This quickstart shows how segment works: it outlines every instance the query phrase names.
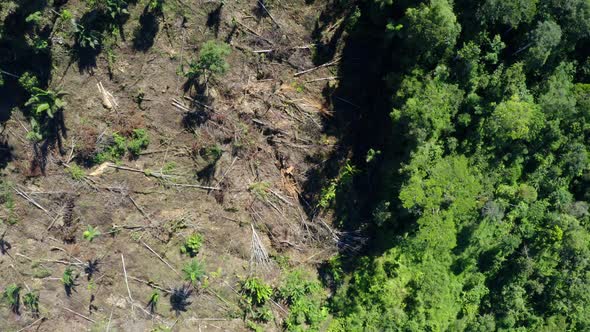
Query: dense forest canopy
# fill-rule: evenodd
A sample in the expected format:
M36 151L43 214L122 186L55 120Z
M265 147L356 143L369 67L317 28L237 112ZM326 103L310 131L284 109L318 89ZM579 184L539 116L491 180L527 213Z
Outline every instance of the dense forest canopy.
M332 302L335 319L331 326L334 330L405 331L582 331L590 329L590 223L588 207L590 181L588 146L590 135L590 0L571 0L391 1L376 0L359 3L360 14L350 39L378 34L382 45L382 87L391 97L389 109L381 108L390 115L391 127L385 143L370 150L366 165L359 162L356 183L372 182L380 198L368 203L373 208L371 227L375 236L370 239L368 252L361 261L341 256L342 264L331 264L332 281L337 289ZM340 191L335 201L346 201L354 189ZM344 280L336 277L345 267L353 269ZM374 160L374 149L381 151Z
M269 100L288 90L304 93L304 84L327 81L319 107L325 122L310 125L326 131L301 142L332 145L324 134L335 128L340 142L329 163L323 150L295 160L326 165L327 172L301 171L319 177L293 189L302 206L293 219L282 216L281 223L300 219L310 237L309 225L329 231L330 244L343 250L319 268L322 282L296 269L285 274L281 284L271 285L255 275L240 279L239 292L223 280L239 300L238 308L252 331L263 329L254 321L290 331L590 331L590 0L326 0L326 9L315 22L314 43L303 47L304 38L287 46L288 29L282 30L268 9L282 1L255 1L260 14L256 24L273 22L266 37L226 14L227 43L215 34L209 41L191 40L200 50L188 59L169 50L169 61L186 80L184 94L203 111L181 110L198 139L196 128L215 116L221 129L226 117L234 117L246 138L238 143L236 131L221 140L226 147L192 144L191 158L208 164L190 180L212 173L224 152L232 151L231 163L216 186L200 189L223 191L222 181L238 159L248 160L247 171L274 163L265 157L252 162L238 152L245 148L255 156L264 144L273 153L283 180L295 178L288 157L271 148L282 143L274 136L286 134L276 119L259 120L274 106ZM48 1L11 1L0 2L0 104L7 114L0 114L3 123L19 108L28 128L22 141L34 147L35 157L55 148L65 155L64 95L56 78L53 55L66 56L84 74L105 61L108 75L113 80L112 64L132 8L141 3L140 26L133 35L133 56L152 48L161 21L170 43L185 51L185 31L198 31L184 16L173 25L170 6L187 7L182 1L79 0L79 17L66 10L48 10ZM86 168L107 162L120 163L124 155L135 161L149 144L147 129L133 127L125 133L115 132L102 150L76 148L79 164ZM187 286L167 290L172 305L186 310L191 292L223 273L206 271L204 263L192 258L200 252L204 237L196 233L187 238L180 250L187 263L181 270ZM257 89L241 85L275 80L263 69L264 60L289 67L288 79L256 98L268 104L264 112L239 113L241 105L225 108L233 113L214 113L213 97L237 103ZM241 189L254 197L247 205L254 216L253 202L268 203L272 193L279 202L294 206L261 179ZM219 78L232 70L227 58L238 49L244 53L234 63L257 68L223 88ZM307 50L317 66L294 64L283 53ZM338 64L338 75L296 81L298 76ZM72 162L73 145L67 172L79 181L86 178L84 170ZM238 28L253 41L250 49L231 41ZM6 288L3 297L18 308L20 287ZM69 264L60 281L71 290L75 282ZM90 225L83 234L88 246L101 233ZM171 175L126 167L137 174L165 179ZM12 199L2 198L2 204L10 206L9 223L16 224ZM142 112L145 92L140 89L132 98ZM52 30L63 26L69 41L52 37ZM271 302L283 311L281 325L274 321ZM317 215L335 217L335 223L319 225ZM153 292L148 304L154 312L160 293ZM254 239L251 247L264 253L264 263L271 259ZM222 8L231 1L219 1L217 11L217 31ZM287 258L275 254L277 266L288 266ZM305 97L281 101L281 110ZM337 35L336 42L323 43L322 35ZM6 152L0 159L3 168L10 160ZM56 54L54 42L68 51ZM342 112L336 101L355 111ZM150 219L138 204L129 196L137 210ZM60 7L68 1L53 0L52 6ZM280 244L301 249L284 238ZM261 132L259 141L245 135ZM258 238L253 221L247 228ZM235 213L239 209L225 206L224 212ZM182 29L182 39L169 30ZM45 171L46 157L36 167ZM0 153L10 150L2 140ZM218 261L226 257L211 251ZM164 51L147 62L164 57ZM223 195L214 198L223 206ZM257 122L253 130L244 124ZM4 231L0 246L5 251Z

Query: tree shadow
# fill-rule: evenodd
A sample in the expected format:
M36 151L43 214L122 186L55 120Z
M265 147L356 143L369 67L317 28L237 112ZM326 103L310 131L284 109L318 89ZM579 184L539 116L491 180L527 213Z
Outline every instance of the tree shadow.
M7 138L0 136L0 169L4 169L8 164L9 162L13 160L13 154L12 156L13 147L8 144L8 142Z
M7 231L6 229L0 237L0 254L4 255L8 254L8 252L12 247L12 246L5 238L5 236Z
M87 275L87 280L90 281L95 273L100 271L99 270L99 266L100 262L99 259L95 259L91 260L88 260L87 263L84 268L84 271Z
M52 61L50 50L51 44L49 37L52 28L48 25L39 27L27 21L27 17L34 12L41 11L47 6L47 1L22 1L20 6L5 17L4 22L0 23L4 29L0 39L0 69L8 72L0 74L5 83L0 88L0 125L9 119L14 108L23 104L29 98L29 93L22 88L18 82L19 77L26 72L33 74L38 79L38 86L43 87L47 86L51 75ZM41 40L48 41L47 49L36 49L30 43L30 34L34 34Z
M73 292L77 292L76 289L76 287L79 285L75 283L75 281L71 284L64 284L64 289L67 297L71 297L71 296Z
M51 151L57 149L62 156L65 153L62 139L67 137L67 131L63 115L63 110L58 111L60 112L55 113L53 118L46 117L42 124L43 140L34 144L34 158L32 159L30 169L32 174L35 174L39 172L44 176L47 164L47 157Z
M223 2L217 6L215 10L211 11L208 15L206 25L211 29L212 29L216 38L218 37L222 11L223 6Z
M318 156L315 164L323 165L307 172L301 198L306 213L311 220L322 216L322 209L318 204L329 187L335 182L335 197L330 206L334 213L334 225L342 235L339 245L344 262L349 257L360 255L378 255L393 245L392 239L415 226L415 219L402 207L398 197L404 177L391 171L407 161L414 144L406 137L404 128L394 126L389 116L394 105L391 96L399 82L399 77L383 77L388 73L403 73L406 69L401 67L401 61L396 54L403 46L395 40L388 39L383 32L383 24L374 22L370 15L362 15L352 28L344 22L334 29L330 38L323 38L321 33L345 16L345 21L354 11L354 6L343 6L337 1L326 6L312 35L316 40L318 50L314 61L319 64L335 60L337 45L343 45L338 70L339 83L336 87L326 84L323 90L324 97L332 112L332 116L323 118L323 133L337 138L337 144L327 157ZM391 214L383 224L373 222L379 203L388 202L384 212ZM339 181L345 164L353 165L356 170L347 182ZM356 3L363 13L369 13L372 9L369 3ZM367 154L370 149L382 152L371 161L367 161Z
M103 33L107 28L104 22L105 19L103 14L97 10L91 10L83 15L76 24L76 28L75 43L73 47L73 60L77 62L79 71L81 73L90 71L96 67L97 63L97 58L102 49Z
M133 45L134 49L140 51L145 52L153 46L154 42L156 36L159 31L159 27L158 14L150 10L149 6L146 6L143 11L139 19L140 26L135 30L134 35Z
M190 296L192 295L193 291L192 287L189 285L184 285L173 289L170 298L171 311L174 311L177 316L182 312L186 312L188 306L192 304L189 300Z

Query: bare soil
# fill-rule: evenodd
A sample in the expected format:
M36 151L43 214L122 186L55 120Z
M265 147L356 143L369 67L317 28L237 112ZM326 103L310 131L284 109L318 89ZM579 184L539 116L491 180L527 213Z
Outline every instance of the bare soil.
M228 1L220 8L219 2L167 0L163 17L158 17L154 44L140 51L133 42L146 1L129 6L130 16L113 50L114 61L109 61L105 49L97 58L96 67L80 68L70 54L71 41L66 26L55 32L52 50L54 68L50 87L66 90L65 129L60 144L51 145L45 154L25 138L29 124L20 112L14 112L2 133L12 155L0 178L14 199L14 210L0 210L0 232L10 249L0 257L0 278L2 286L15 282L40 293L40 317L46 318L29 330L41 331L149 331L159 326L173 326L173 331L246 330L239 304L239 281L256 274L274 286L280 283L286 257L289 266L315 270L316 264L337 251L328 216L311 218L314 203L305 201L301 190L309 175L333 149L334 138L324 134L322 122L331 115L322 91L332 80L312 80L335 76L333 67L326 67L295 77L294 73L314 67L311 34L323 6L302 1L274 1L270 9L273 18L255 15L256 1ZM182 89L186 79L177 73L181 64L196 56L201 43L211 39L226 40L232 47L229 72L211 83L207 98ZM186 237L196 232L202 234L205 242L197 257L206 263L207 278L194 291L185 312L176 313L164 293L154 315L145 309L154 285L167 290L185 285L181 270L190 259L179 250ZM119 164L85 165L85 156L94 150L102 138L117 132L127 136L134 128L146 128L150 139L149 147L136 158L125 156ZM0 307L0 331L17 331L38 320L24 310L17 316L5 306ZM67 296L60 278L68 265L79 275L71 296ZM270 255L268 263L252 257L253 229ZM97 86L99 82L113 95L119 106L113 109L105 108ZM281 330L282 305L278 303L272 307L277 320L266 325L265 330ZM81 1L70 1L64 6L79 18L86 10ZM75 163L85 167L85 178L74 180L67 169ZM90 243L81 236L89 224L103 233ZM224 152L214 164L202 152L216 145ZM87 262L98 260L97 271L89 275L85 269ZM190 109L188 113L173 105L173 99ZM205 101L207 108L190 99ZM142 92L143 100L139 106L137 96ZM15 223L8 223L11 212Z

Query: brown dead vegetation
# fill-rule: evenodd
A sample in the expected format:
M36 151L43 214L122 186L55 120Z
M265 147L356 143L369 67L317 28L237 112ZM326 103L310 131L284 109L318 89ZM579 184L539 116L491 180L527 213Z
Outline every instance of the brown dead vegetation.
M108 326L122 330L147 331L156 326L175 326L175 330L190 331L207 326L230 330L245 330L244 323L235 319L239 295L232 287L245 275L256 273L275 285L280 281L280 267L271 257L279 255L289 256L292 266L311 266L309 257L326 256L335 251L338 237L327 221L307 214L313 203L305 200L301 191L314 156L328 153L332 147L322 132L322 118L331 116L322 94L325 81L303 83L311 79L333 76L325 66L296 78L294 74L313 68L310 29L295 19L305 17L311 20L319 13L319 5L279 5L273 8L273 18L254 19L245 3L227 3L221 12L218 37L228 40L233 49L230 73L212 83L207 97L182 92L181 86L184 79L176 74L179 63L194 57L201 42L215 37L204 25L208 14L197 4L179 2L176 8L184 17L166 14L152 48L144 53L134 51L129 42L119 41L111 81L106 59L103 54L91 74L67 69L68 58L57 58L56 81L75 92L67 97L66 124L69 134L62 152L56 146L48 151L44 177L39 167L28 168L34 158L23 127L15 120L8 121L8 141L15 151L15 158L3 172L3 179L28 192L31 200L15 197L16 225L0 225L13 245L9 256L0 256L4 266L14 266L0 271L0 279L15 282L25 281L41 291L42 315L48 319L39 323L40 331L67 330L90 327L104 330ZM179 246L193 231L203 234L205 241L198 258L206 262L208 287L192 294L187 310L178 318L173 314L169 298L162 300L155 315L144 310L148 295L154 288L169 293L184 283L178 273L186 261L179 253ZM116 132L128 138L136 128L147 128L151 145L134 160L124 158L117 164L95 165L85 170L83 179L72 179L65 166L75 161L87 167L106 136ZM59 279L67 265L88 279L78 278L79 285L71 297L66 297ZM107 109L96 89L95 82L101 81L120 106ZM130 6L131 16L123 32L130 37L143 6ZM100 230L101 235L91 242L82 239L82 232L90 225ZM8 322L10 328L28 325L0 310L0 320ZM100 262L98 271L90 278L86 269L88 262L96 259ZM67 6L78 13L84 8L79 1L70 1ZM138 90L145 92L141 109L134 100ZM208 148L221 150L219 157L211 157ZM265 327L269 330L281 329L270 321ZM122 253L126 266L120 266Z

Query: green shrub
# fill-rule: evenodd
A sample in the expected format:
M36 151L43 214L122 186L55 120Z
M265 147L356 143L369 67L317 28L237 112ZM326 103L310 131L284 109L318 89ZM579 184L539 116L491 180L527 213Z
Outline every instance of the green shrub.
M157 13L161 13L163 9L164 0L149 0L148 7L150 11Z
M128 5L126 1L122 0L104 0L104 6L106 10L106 14L110 16L113 19L119 19L125 15L129 14L128 10L127 9Z
M101 235L101 232L89 225L87 228L87 230L83 232L83 236L87 241L92 242L92 240L96 237Z
M30 72L26 72L18 79L19 83L27 92L31 93L33 92L33 88L38 86L39 85L39 81L37 77L33 74Z
M214 145L205 149L205 157L209 162L214 163L218 161L221 157L223 153L223 150L218 145Z
M41 11L37 11L31 14L26 17L25 22L29 23L38 24L41 20L43 18L43 14Z
M60 14L60 19L63 21L67 21L72 19L73 18L73 14L69 10L65 9L63 9Z
M196 259L194 259L185 265L182 270L183 271L185 280L190 281L193 285L197 285L202 279L205 275L205 267L203 263Z
M262 181L264 182L259 182L253 183L249 186L249 190L258 198L263 200L267 198L270 186L270 182L266 182Z
M324 306L323 301L325 295L321 285L318 281L314 280L307 276L300 270L295 270L287 275L286 279L282 287L279 288L279 296L289 304L289 315L285 320L285 326L288 331L311 330L318 330L321 323L327 318L328 310L326 306Z
M14 313L18 313L20 305L20 293L21 287L20 287L15 284L9 284L3 293L3 297L7 302L9 306Z
M36 87L32 87L31 90L32 95L30 99L25 103L25 106L30 106L34 114L38 119L46 115L48 118L53 118L54 114L61 110L65 105L61 98L65 93L61 91L43 90Z
M85 49L91 49L96 50L101 47L101 37L99 33L91 28L85 26L80 24L75 24L74 27L75 35L75 39L78 47Z
M160 293L156 290L154 290L151 295L148 302L148 307L150 308L150 312L153 313L156 311L160 296Z
M94 161L97 163L102 163L106 161L117 162L123 157L127 148L127 143L124 137L118 134L119 133L114 133L112 137L113 138L112 143L105 148L102 152L100 152L95 156Z
M181 247L180 251L184 254L188 254L190 257L194 257L199 251L202 245L202 241L203 239L202 235L198 234L193 234L185 240L185 242Z
M262 305L269 300L271 296L273 291L271 286L266 284L260 278L254 277L250 277L246 279L242 285L241 290L244 297L250 304L257 305Z
M70 267L68 265L64 271L63 275L61 277L61 283L63 284L66 291L66 295L70 296L71 292L72 294L72 288L73 290L76 285L76 277L78 277L74 275L74 270Z
M204 77L204 81L208 82L211 77L225 74L229 68L229 65L226 61L226 57L231 53L231 49L229 45L225 43L211 40L203 44L199 52L199 57L197 61L191 61L188 71L184 73L185 77L192 81L203 75Z
M145 129L134 129L132 135L131 140L127 143L127 148L132 155L136 157L140 154L140 152L148 147L149 143L149 137Z
M74 163L71 163L68 168L67 171L73 180L80 181L85 178L85 173L83 169L81 167Z
M28 310L32 312L33 316L38 316L39 310L39 294L34 292L29 292L23 296L23 302L25 306Z

